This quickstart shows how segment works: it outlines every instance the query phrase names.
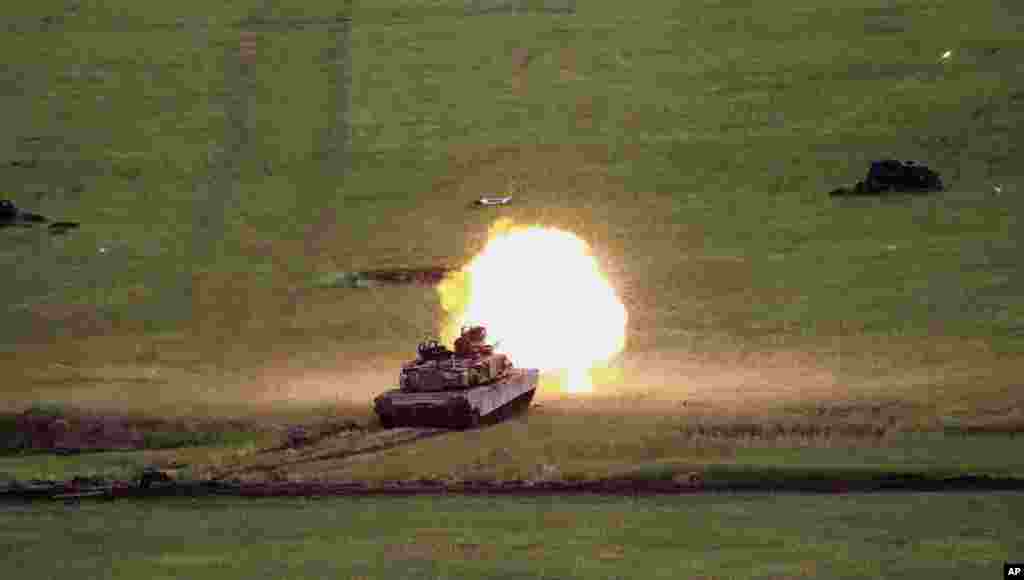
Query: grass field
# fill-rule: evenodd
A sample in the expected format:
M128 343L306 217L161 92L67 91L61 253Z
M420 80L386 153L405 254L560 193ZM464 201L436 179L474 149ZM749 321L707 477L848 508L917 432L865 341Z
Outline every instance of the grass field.
M1024 552L1017 517L1024 505L1020 494L902 494L847 497L729 495L627 500L599 496L531 499L445 498L377 500L187 500L152 503L83 504L73 509L62 506L0 507L0 535L7 567L27 578L65 578L70 570L96 578L427 578L700 578L704 579L861 578L913 579L997 577L1004 561Z
M908 0L613 2L461 0L285 3L269 0L222 3L39 0L5 8L0 77L0 195L54 219L82 221L82 228L62 237L24 228L0 228L0 478L131 477L147 464L181 468L186 476L237 475L307 479L577 480L609 476L661 479L697 472L708 483L976 475L1024 477L1019 435L1024 429L1024 319L1022 133L1024 122L1024 11L1013 0ZM1020 494L705 495L670 498L456 498L133 502L0 506L2 568L17 577L230 578L984 578L1023 554ZM299 452L260 453L294 423L326 431L354 423L367 438L382 437L368 406L427 332L439 332L444 316L435 291L422 287L324 288L315 282L327 274L382 268L462 266L480 250L496 217L569 230L589 242L629 314L626 349L590 396L565 397L548 376L530 414L476 431L446 434L353 460L317 460L346 444L330 436ZM127 416L144 432L144 450L60 456L21 450L14 415L31 406ZM884 157L921 160L941 172L948 191L928 196L834 199L825 192L862 178L868 161ZM508 191L516 203L490 211L467 210L469 200Z
M84 228L62 238L27 229L0 230L0 262L15 273L1 285L0 365L5 370L0 405L12 413L39 401L174 417L264 416L283 423L329 405L335 414L370 424L369 399L394 381L395 371L424 333L440 328L442 312L434 292L423 288L323 289L312 282L327 271L463 264L479 250L496 215L571 230L590 243L631 315L619 377L598 385L598 397L573 402L546 388L547 412L449 444L474 449L477 435L526 466L540 453L569 471L605 472L643 463L691 461L714 455L746 462L750 426L802 425L797 436L762 444L761 463L788 463L811 440L836 451L822 465L846 456L846 439L823 430L850 431L853 447L885 447L896 434L964 427L1013 434L1024 425L1019 369L1024 362L1024 280L1020 266L1022 194L1019 126L1024 117L1019 9L1009 2L875 2L789 3L783 8L742 1L622 4L590 1L565 14L542 2L472 16L461 2L308 3L300 10L256 1L217 5L180 2L158 9L116 0L82 6L52 0L19 6L0 45L15 58L0 75L0 98L11 115L0 144L0 184L20 205L59 219L81 219ZM861 178L868 160L885 156L921 160L940 170L950 190L931 196L836 201L824 192ZM701 422L725 426L707 450L680 439L678 427ZM519 203L490 213L465 210L468 200L495 191L512 191ZM240 29L258 31L256 55L248 65L238 59ZM451 449L436 440L417 453Z

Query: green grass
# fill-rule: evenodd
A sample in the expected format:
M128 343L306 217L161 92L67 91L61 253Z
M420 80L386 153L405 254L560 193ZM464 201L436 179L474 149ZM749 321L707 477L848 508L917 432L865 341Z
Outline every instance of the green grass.
M145 467L154 465L157 455L143 452L105 452L66 456L56 456L48 454L38 454L0 457L0 479L26 481L33 479L51 481L66 481L76 477L99 477L110 479L131 480L137 477Z
M36 578L62 577L68 566L91 570L96 577L201 578L291 577L300 578L680 578L766 579L771 578L875 578L912 579L995 576L1004 561L1024 551L1014 514L1023 507L1020 494L925 494L877 496L756 496L734 495L629 499L590 497L517 499L467 498L272 500L240 501L226 498L196 501L85 503L69 511L66 506L4 507L0 514L6 568Z
M1024 351L1024 283L1020 273L1021 146L1020 16L998 1L878 4L861 0L779 6L732 2L644 3L624 12L617 2L589 2L574 15L547 15L539 5L523 14L464 16L465 2L308 3L299 11L250 2L211 7L182 2L157 10L118 0L67 13L63 3L45 2L19 8L0 49L20 57L0 74L0 105L13 114L0 147L0 188L32 211L83 222L83 229L61 239L24 229L0 231L0 261L19 272L1 286L0 364L6 372L0 407L17 410L40 398L87 407L204 416L333 402L365 421L370 397L392 383L397 365L443 317L435 295L423 288L323 289L314 283L327 272L462 264L481 248L494 212L467 212L465 203L483 192L514 191L518 201L500 215L572 230L590 243L631 314L621 376L601 386L610 394L652 392L659 401L703 400L724 423L741 412L768 426L780 408L814 407L847 400L903 403L896 427L942 429L945 420L1010 433L1021 426L1019 371ZM284 19L316 20L341 11L352 13L349 169L318 160L337 79L324 71L324 52L333 42L325 23L288 29ZM883 156L924 160L941 172L950 190L934 196L836 201L824 192L861 178L868 160ZM540 439L567 462L577 441L604 438L611 411L586 427L560 416ZM279 23L263 31L249 81L231 59L238 46L237 22L249 16ZM673 438L630 428L621 463L671 459ZM39 19L57 13L64 19L45 28ZM248 114L249 134L231 125ZM190 442L168 434L161 445ZM516 64L523 49L530 65Z
M577 219L580 232L613 261L632 266L619 285L645 281L637 299L682 295L696 300L676 312L652 312L653 304L633 303L638 319L661 319L649 340L662 343L672 328L754 334L753 322L768 326L777 335L800 330L827 334L840 320L868 326L871 333L926 331L929 318L965 314L946 323L988 338L993 330L1010 330L1020 319L1019 305L999 304L1007 320L978 320L957 296L927 296L941 310L930 312L920 294L939 292L953 276L967 292L996 286L1010 262L964 277L966 262L1011 254L1012 200L976 200L986 170L1010 171L981 158L1020 109L1010 106L1009 61L978 57L988 45L1018 52L1020 42L990 25L990 12L943 4L924 30L854 42L871 5L848 0L822 12L791 5L788 11L692 4L677 9L651 6L627 17L599 5L571 17L497 15L467 19L466 36L451 36L453 1L416 9L421 22L387 26L396 17L384 9L356 8L352 42L353 173L340 185L310 164L310 135L320 129L324 78L312 63L326 41L323 31L267 35L263 42L252 112L255 131L267 136L244 153L242 213L229 215L223 262L209 267L254 278L247 283L278 285L335 262L395 265L469 256L486 218L455 212L451 192L431 186L452 169L453 148L494 155L473 189L504 188L514 179L523 187L526 206L511 214L560 221ZM176 276L173 264L202 257L186 254L191 239L201 237L189 212L200 199L190 190L205 170L202 144L225 133L217 91L232 78L219 58L189 60L223 51L234 32L213 26L208 45L193 45L186 32L119 34L117 43L83 29L73 37L74 52L46 48L18 66L33 79L43 70L63 70L49 100L14 101L26 110L17 134L39 133L54 106L70 114L51 129L82 150L74 160L114 168L75 202L45 197L39 202L94 224L63 244L63 251L95 263L95 236L116 227L123 245L109 261L126 261L114 288L72 286L46 300L71 299L116 310L130 306L132 288L146 295L177 291L148 276ZM980 136L936 161L940 168L961 173L950 195L879 207L843 208L821 195L830 185L855 179L868 155L931 156L909 137L935 125L953 134L970 129ZM590 168L571 165L550 178L536 159L516 160L542 138L552 153L586 147L607 153ZM312 253L290 244L305 236L303 219L336 209L334 245ZM509 50L519 44L536 54L526 74L535 81L524 95L512 90ZM11 172L8 187L17 193L69 155L63 151L47 151L34 177ZM260 257L245 253L247 231L280 250ZM935 38L958 46L959 61L939 65ZM992 109L988 126L972 127L970 112L984 104ZM568 181L581 170L592 169L587 190L574 191ZM280 176L267 177L254 169L263 159L281 167ZM574 126L579 106L591 112L592 127ZM899 5L904 18L925 18L923 7ZM741 17L749 32L715 30ZM76 66L109 69L108 78L75 71ZM217 15L226 22L245 13L241 5ZM136 84L130 78L148 71L160 82ZM657 256L658 266L638 269L641 256ZM719 257L742 257L736 266L715 264ZM667 248L687 244L686 261ZM655 203L639 210L632 193ZM578 195L587 200L585 209L567 205ZM829 40L799 31L829 30ZM107 109L135 122L114 122ZM735 312L734 301L757 296ZM37 305L40 295L14 304ZM730 311L704 320L699 313ZM146 13L146 21L174 20ZM115 103L96 105L97 95ZM287 89L302 83L301 95Z

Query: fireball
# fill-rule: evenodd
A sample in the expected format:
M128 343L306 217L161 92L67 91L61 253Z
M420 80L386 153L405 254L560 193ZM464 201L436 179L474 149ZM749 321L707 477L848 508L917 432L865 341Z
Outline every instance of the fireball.
M517 226L505 218L493 224L486 247L466 266L443 281L438 287L442 306L449 316L441 338L450 344L463 326L480 324L487 327L489 342L496 344L496 350L506 353L517 366L538 368L543 371L563 373L568 377L567 390L572 393L590 392L593 388L591 372L624 349L627 313L585 242L569 232L537 226Z

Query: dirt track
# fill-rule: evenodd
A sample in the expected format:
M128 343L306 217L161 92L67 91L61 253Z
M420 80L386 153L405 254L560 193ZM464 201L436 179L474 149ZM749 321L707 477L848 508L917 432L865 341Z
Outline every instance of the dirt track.
M365 433L358 430L345 432L328 438L313 447L296 449L285 446L264 451L257 455L257 459L244 467L224 471L219 477L236 477L262 472L270 472L298 465L331 460L336 461L368 455L412 443L423 439L447 433L451 430L436 428L397 428L377 432Z

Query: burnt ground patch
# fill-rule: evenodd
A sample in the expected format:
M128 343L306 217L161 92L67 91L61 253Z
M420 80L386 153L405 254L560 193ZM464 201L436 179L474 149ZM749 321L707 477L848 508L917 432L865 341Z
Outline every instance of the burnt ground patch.
M110 451L131 451L147 449L165 449L246 441L256 438L256 429L248 425L226 421L206 421L163 419L111 413L90 412L63 406L42 404L34 406L18 414L0 414L0 454L53 453L64 455Z
M443 266L393 269L381 269L353 272L335 272L323 275L317 280L316 285L320 287L335 288L369 288L383 286L410 285L427 286L434 286L440 283L454 268Z

